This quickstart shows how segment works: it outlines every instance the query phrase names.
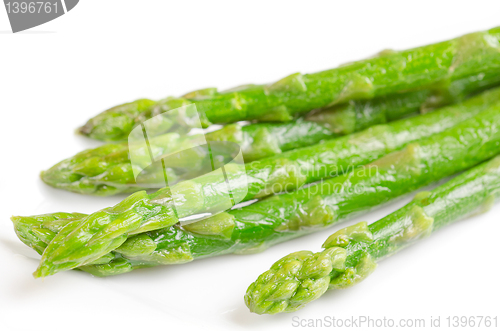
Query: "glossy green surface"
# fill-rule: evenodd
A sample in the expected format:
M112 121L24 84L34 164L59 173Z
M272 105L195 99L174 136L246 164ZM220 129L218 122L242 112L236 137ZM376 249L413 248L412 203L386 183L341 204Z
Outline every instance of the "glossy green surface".
M83 134L102 140L125 140L135 125L154 116L179 107L194 103L198 110L203 125L207 126L213 123L230 123L248 120L283 122L290 121L300 114L353 100L364 100L404 92L426 89L434 89L436 94L441 95L460 93L464 86L472 84L479 85L487 85L497 81L500 70L500 28L494 28L488 31L473 33L447 41L403 51L387 53L381 56L355 62L333 69L311 74L293 74L274 83L266 85L249 85L222 92L212 88L192 92L181 98L167 98L149 107L144 107L148 102L142 100L110 109L89 120L80 130ZM134 110L134 103L139 104Z
M245 296L245 302L251 311L260 314L272 314L295 311L318 298L329 289L339 289L352 286L366 278L376 267L376 261L391 255L442 227L470 215L487 211L500 194L500 157L497 157L470 170L429 192L420 192L411 203L382 219L368 226L364 222L338 231L328 238L323 245L324 251L317 253L303 251L290 254L277 262L250 285Z

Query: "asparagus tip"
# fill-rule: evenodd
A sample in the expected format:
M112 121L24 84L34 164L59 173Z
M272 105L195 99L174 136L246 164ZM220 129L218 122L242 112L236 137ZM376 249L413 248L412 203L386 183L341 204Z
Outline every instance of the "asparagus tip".
M53 274L45 266L41 265L41 267L40 265L34 273L33 271L33 277L36 279L41 278L42 280L47 276L49 276Z
M90 123L86 123L86 124L80 127L75 130L75 134L88 135L92 132L92 127L88 124Z
M11 216L10 219L14 225L16 228L17 226L23 219L23 217L21 216Z

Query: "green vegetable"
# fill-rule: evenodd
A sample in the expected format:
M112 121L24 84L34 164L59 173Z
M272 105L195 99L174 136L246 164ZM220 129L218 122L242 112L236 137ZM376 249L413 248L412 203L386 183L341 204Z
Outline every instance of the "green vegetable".
M147 244L139 245L141 252L144 246L152 247L151 240L156 245L155 250L149 253L134 252L133 248L137 241L133 236L126 241L134 241L134 245L127 244L127 253L122 255L115 251L115 259L108 264L83 266L119 247L122 243L114 245L112 240L126 240L125 230L120 227L116 227L120 232L115 236L112 231L98 231L98 238L89 231L82 231L98 224L87 220L95 220L107 213L100 212L80 221L71 223L59 232L44 251L40 266L34 276L43 277L64 270L77 267L89 272L102 276L114 274L148 266L188 262L194 259L232 253L251 253L263 250L272 245L315 231L377 206L404 194L469 168L500 153L500 106L496 105L445 131L409 145L400 151L392 153L368 165L354 169L348 173L288 194L276 195L251 205L220 214L202 221L199 225L185 226L179 224L144 233L149 237ZM23 218L14 218L16 231L23 231ZM73 224L78 224L79 232L75 231ZM113 267L115 263L120 266L119 271ZM72 236L66 237L69 231L74 231Z
M412 202L386 217L368 226L365 221L338 231L329 237L323 245L324 251L317 253L302 251L290 254L279 260L267 271L260 275L256 281L249 286L245 296L245 302L251 311L260 314L272 314L295 311L321 296L328 290L347 288L360 282L375 270L377 261L393 254L444 226L474 213L487 211L492 205L494 200L500 196L500 156L470 170L430 192L420 192Z
M332 107L309 115L308 117L285 123L257 123L244 126L240 124L230 124L217 131L207 133L205 137L207 141L229 141L237 143L241 148L245 161L248 162L279 154L285 151L313 145L325 139L330 139L360 131L372 126L389 122L459 100L483 87L477 85L475 81L470 80L460 88L461 93L454 91L453 99L448 92L444 97L431 90L414 91L367 101L353 101ZM86 150L60 162L41 174L42 180L49 185L74 192L104 196L122 193L131 193L144 189L153 188L164 181L163 167L153 166L145 169L138 184L135 180L129 154L129 149L127 143L109 143L94 149ZM165 155L182 145L199 138L199 135L182 138L176 133L168 133L150 139L150 144L154 150L155 155ZM174 183L184 178L182 169L166 168L169 183Z
M192 92L181 98L167 98L155 104L150 100L141 100L112 108L89 120L79 131L85 135L102 140L125 140L135 125L156 115L194 103L199 113L202 125L207 126L213 123L230 123L247 120L286 122L291 120L300 114L353 100L369 99L403 92L427 89L446 91L452 95L467 84L487 85L497 81L500 70L500 27L483 32L477 32L447 41L403 51L389 53L336 68L312 74L295 73L274 83L266 85L249 85L222 92L212 88ZM176 123L166 119L162 126L166 131Z
M76 220L77 221L86 216L86 214L76 213L54 213L50 214L40 215L29 217L23 217L15 216L11 218L15 225L15 231L21 241L32 248L40 254L42 254L46 247L48 242L50 242L57 233L66 225Z
M129 155L129 150L127 144L121 143L114 143L83 151L70 158L63 160L46 171L41 172L41 177L44 182L54 187L68 190L73 192L103 196L111 195L121 193L132 193L139 190L148 188L147 181L137 185ZM147 175L140 178L144 179L148 178L151 184L157 183L163 180L163 170L159 167L148 168ZM152 139L162 142L156 145L158 150L162 150L166 152L162 146L169 146L168 142L174 140L173 134L166 134ZM182 178L181 175L176 173L175 169L167 168L167 175L170 180L175 181Z

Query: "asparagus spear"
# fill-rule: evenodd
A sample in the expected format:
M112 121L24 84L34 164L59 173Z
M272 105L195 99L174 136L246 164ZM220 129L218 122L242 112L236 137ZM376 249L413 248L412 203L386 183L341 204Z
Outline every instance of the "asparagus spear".
M306 304L319 298L328 290L342 289L355 285L371 274L377 266L376 262L397 252L407 246L427 236L439 228L477 212L486 212L500 194L500 157L497 157L470 170L430 192L422 192L416 195L414 200L402 208L369 226L364 222L339 230L330 236L323 245L324 250L320 252L301 251L290 254L279 260L267 271L260 275L256 281L249 286L245 296L245 302L251 311L258 314L274 314L284 312L292 312L303 308Z
M500 106L494 106L470 119L447 130L409 145L401 151L392 153L368 165L355 169L348 173L291 193L274 196L249 206L225 212L192 224L172 226L130 237L122 246L109 249L109 241L101 241L101 246L108 246L107 250L100 247L101 253L93 258L99 258L115 249L115 258L109 263L84 266L94 261L89 258L88 245L82 250L79 242L73 238L69 241L60 240L75 227L65 227L57 234L53 231L53 238L43 253L41 264L34 277L43 277L65 269L79 267L84 270L102 276L121 273L148 266L190 262L194 259L232 253L248 253L261 251L272 245L319 230L428 184L464 170L500 153ZM16 231L23 231L24 217L13 218ZM51 256L52 252L65 251L69 252L58 260ZM81 226L87 222L72 222ZM108 239L121 238L109 235Z
M448 93L440 95L431 90L422 90L364 101L354 101L331 107L295 121L284 123L258 123L244 126L240 124L230 124L217 131L207 133L205 137L207 141L231 141L237 143L241 148L246 162L276 155L289 150L313 145L325 139L330 139L360 131L374 125L385 123L409 116L457 101L485 87L470 80L460 88L460 93L453 91L453 97ZM164 179L163 169L159 167L152 167L145 170L147 172L138 185L134 177L126 143L110 143L94 149L86 150L60 162L41 174L42 180L49 185L75 192L103 196L121 193L131 193L144 189L152 188ZM196 139L198 136L189 136L183 139L176 133L168 133L151 139L150 143L158 150L158 154L164 154L188 140ZM184 178L175 169L167 168L168 183L173 183Z
M295 73L272 84L264 85L249 85L218 93L215 87L189 93L182 98L167 98L148 108L143 106L154 101L141 100L112 108L91 119L80 129L81 133L100 140L124 140L136 124L161 113L183 106L194 103L205 126L215 123L230 123L247 120L286 122L303 113L352 100L368 99L408 91L432 88L455 90L468 81L474 81L478 84L486 83L490 79L497 81L500 70L500 27L483 32L477 32L447 41L398 52L392 52L381 56L352 63L338 68L312 74ZM175 123L164 123L166 129Z

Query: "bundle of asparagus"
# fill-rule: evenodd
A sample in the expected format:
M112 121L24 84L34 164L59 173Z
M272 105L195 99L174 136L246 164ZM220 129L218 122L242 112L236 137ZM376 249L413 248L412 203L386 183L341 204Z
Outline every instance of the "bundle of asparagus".
M197 258L233 253L260 251L274 244L321 229L363 211L368 210L401 195L464 170L500 153L500 105L497 104L462 122L444 131L417 141L368 165L353 170L345 174L294 192L274 196L249 206L229 211L190 225L180 226L172 214L159 207L147 210L149 200L141 200L145 194L137 193L110 210L104 210L83 218L75 214L72 219L62 219L57 215L44 215L37 217L17 217L13 219L18 235L27 245L44 248L41 264L34 276L44 277L60 271L78 267L98 275L111 275L149 266L162 264L185 263ZM138 234L142 227L163 222L162 229L147 232L127 238L129 234ZM102 264L88 265L97 260Z
M500 156L468 171L430 192L420 192L412 202L384 218L368 226L365 221L340 230L331 235L322 246L323 251L316 253L301 251L290 254L279 260L267 271L260 275L256 281L249 286L245 296L245 302L251 311L260 314L272 314L296 311L320 297L328 290L342 289L350 287L362 281L375 270L377 261L389 256L425 237L444 226L476 213L486 212L500 195Z
M246 86L223 92L210 88L189 93L180 98L169 98L158 101L143 99L109 109L88 121L79 131L90 137L106 141L117 141L78 154L57 164L42 174L42 179L50 185L75 192L102 195L136 192L118 204L91 214L59 213L12 218L18 238L43 256L34 277L43 277L75 268L100 276L116 275L140 268L189 262L196 259L226 254L259 252L272 245L320 230L371 209L414 190L470 168L500 153L500 88L479 93L500 84L500 27L475 33L448 41L399 52L388 52L379 56L315 74L293 74L273 84ZM295 254L274 266L268 276L263 276L249 289L246 300L251 310L260 313L291 311L322 295L328 286L344 287L367 275L375 260L441 223L440 216L425 209L433 204L432 193L398 214L415 213L415 224L396 220L387 226L400 232L388 234L386 224L350 228L332 238L322 254L303 253ZM214 123L229 124L206 135L207 142L230 141L240 145L246 161L245 172L226 170L224 181L209 176L185 180L182 167L148 169L145 176L153 183L165 175L180 181L148 195L144 190L156 186L135 181L127 145L122 143L138 124L165 112L176 114L179 124L162 117L161 134L150 141L163 155L190 141L194 136L182 138L170 129L186 122L176 108L195 104L204 127ZM263 199L250 205L215 214L229 179L234 194L244 194L242 200ZM200 213L213 213L211 217L189 224L181 224L181 219ZM281 278L280 268L287 268L287 277ZM290 264L301 265L292 272ZM425 211L416 214L417 206ZM253 121L245 125L237 121Z

